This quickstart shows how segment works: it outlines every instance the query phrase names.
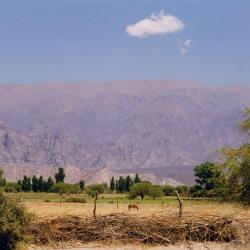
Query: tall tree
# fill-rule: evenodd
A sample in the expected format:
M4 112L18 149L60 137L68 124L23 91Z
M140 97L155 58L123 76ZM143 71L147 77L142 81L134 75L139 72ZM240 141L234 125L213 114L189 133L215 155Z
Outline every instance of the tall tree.
M64 169L63 168L59 168L58 173L55 174L56 183L60 183L58 182L64 183L65 173L64 174Z
M0 169L0 188L2 185L2 187L6 185L6 181L3 177L4 173L4 171Z
M44 192L44 181L42 176L40 176L38 180L38 189L40 192Z
M27 192L31 191L32 187L31 181L30 177L24 176L23 181L22 179L22 184L21 188L22 186L22 191Z
M118 180L115 180L115 188L116 192L119 192L119 185Z
M121 176L120 175L118 182L119 189L118 187L118 189L120 193L127 191L126 190L126 184L125 179Z
M213 163L209 162L205 162L195 167L194 171L195 171L196 182L198 187L201 191L202 194L206 196L208 195L212 195L212 193L208 191L212 190L212 191L220 187L220 183L223 178L222 173L217 165Z
M246 135L250 137L250 108L246 108L244 111L244 118L240 125L240 129L245 133L246 133Z
M38 178L34 175L32 178L32 191L34 192L38 192L39 191L38 188L39 190L38 185Z
M140 183L141 181L141 180L138 173L137 173L134 179L134 183Z
M130 176L128 175L125 180L125 184L126 188L125 188L128 193L130 190L131 185L132 187L132 180Z
M113 176L112 177L110 181L110 190L113 192L115 189L115 180Z
M47 181L44 181L44 191L47 192L51 192L51 190L54 184L54 182L51 177L50 178L49 176Z
M80 180L79 184L80 186L81 191L83 191L84 190L85 184L84 180Z

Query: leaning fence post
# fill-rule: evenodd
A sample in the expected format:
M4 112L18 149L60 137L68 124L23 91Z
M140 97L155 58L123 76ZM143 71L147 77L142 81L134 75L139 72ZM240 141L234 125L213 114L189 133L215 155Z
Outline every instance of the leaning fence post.
M183 205L183 198L181 198L177 190L175 191L179 204L179 217L183 216L182 215Z
M96 221L97 221L96 216L96 203L98 196L98 191L95 192L94 206L93 212L93 216L95 220Z

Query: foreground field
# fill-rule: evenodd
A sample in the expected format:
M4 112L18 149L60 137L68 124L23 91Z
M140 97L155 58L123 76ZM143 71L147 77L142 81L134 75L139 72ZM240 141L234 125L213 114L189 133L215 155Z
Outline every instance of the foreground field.
M53 245L47 245L47 249L60 248L62 242L63 249L75 238L74 245L78 239L80 243L79 248L68 248L71 250L101 249L106 250L114 250L118 249L125 250L135 249L137 250L148 249L157 250L164 249L168 250L185 249L250 249L249 244L244 237L244 245L233 243L242 242L241 231L243 227L249 231L250 210L242 207L233 203L224 203L213 200L203 199L184 199L183 217L179 220L178 213L178 203L175 197L162 197L162 199L151 199L147 198L143 200L137 199L133 200L129 200L126 195L108 194L101 195L97 201L97 223L94 222L93 215L94 199L85 194L75 195L64 195L40 193L26 193L17 195L21 202L36 218L32 233L38 241L34 249L42 250L41 242L47 242L51 241ZM128 210L128 204L138 204L139 210ZM219 241L215 243L205 243L210 240ZM230 243L222 243L225 241L230 241ZM167 239L172 239L169 244ZM154 232L158 232L157 236ZM199 241L195 243L191 241Z

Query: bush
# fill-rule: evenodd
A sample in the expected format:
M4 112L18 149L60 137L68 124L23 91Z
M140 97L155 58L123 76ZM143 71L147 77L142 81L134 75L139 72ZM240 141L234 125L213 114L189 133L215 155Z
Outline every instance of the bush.
M167 185L162 188L162 189L165 195L167 196L171 196L175 195L175 188L172 186Z
M176 186L175 189L176 190L177 190L179 194L183 196L187 196L189 193L189 187L184 185L180 186Z
M5 185L4 191L8 193L16 193L21 191L21 186L17 183L11 182L7 182L6 187Z
M138 196L140 196L143 201L145 195L151 196L153 198L159 197L164 195L164 194L160 186L155 186L153 185L149 182L140 182L133 185L130 190L130 198L135 198Z
M90 196L94 197L97 191L99 195L100 194L104 193L108 189L107 184L103 183L105 184L100 184L88 186L87 188L87 192Z
M160 197L164 195L164 194L161 187L159 186L152 186L150 189L150 196L154 199L158 197Z
M30 221L30 217L23 207L18 204L16 200L6 197L1 191L0 194L0 250L14 250L19 249L21 243L28 243L28 236L27 234Z
M54 184L52 188L51 189L52 192L57 193L72 193L72 185L70 184L63 183L59 182L59 183Z
M73 197L66 199L65 202L70 203L87 203L86 199L82 198L74 197Z

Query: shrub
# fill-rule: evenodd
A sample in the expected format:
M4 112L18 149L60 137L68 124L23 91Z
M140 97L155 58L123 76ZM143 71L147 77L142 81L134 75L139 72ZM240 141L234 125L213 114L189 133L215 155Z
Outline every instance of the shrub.
M157 186L153 185L150 189L150 196L154 199L158 197L160 197L164 195L164 194L160 186Z
M71 184L61 183L63 182L59 182L55 184L54 184L51 190L52 192L57 193L71 193L72 191L72 186Z
M70 203L87 203L86 199L82 198L74 197L73 197L66 199L65 202Z
M151 183L147 182L140 182L133 185L130 190L130 198L135 198L138 196L140 196L143 201L145 195L151 196L153 198L159 197L164 195L162 190L161 187L152 185Z
M1 191L0 194L0 250L14 250L19 249L21 243L28 243L28 236L27 234L30 221L30 216L21 205L18 204L16 200L6 197Z
M172 186L167 185L162 188L162 189L165 195L167 196L171 196L175 195L174 191L175 193L175 188Z
M21 191L21 186L17 183L11 182L7 182L5 188L4 186L4 191L8 193L16 193Z
M177 190L179 194L186 196L188 195L189 191L189 187L184 185L180 186L176 186L175 189L176 190Z
M101 194L105 192L106 190L107 192L107 184L103 183L105 184L100 184L88 186L87 188L87 192L90 196L94 197L97 191L99 195L100 194Z

